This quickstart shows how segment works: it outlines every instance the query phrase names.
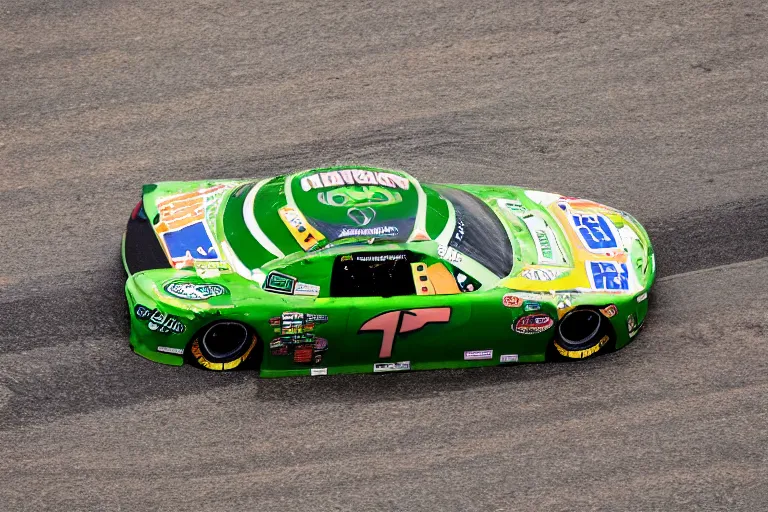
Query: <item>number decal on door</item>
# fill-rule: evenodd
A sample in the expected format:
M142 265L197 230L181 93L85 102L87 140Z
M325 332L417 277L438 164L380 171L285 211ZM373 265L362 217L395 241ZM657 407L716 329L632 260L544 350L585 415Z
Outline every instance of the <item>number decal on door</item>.
M360 328L358 333L366 331L383 331L382 343L379 358L387 358L391 357L393 345L396 335L420 330L428 323L447 323L451 316L451 307L438 307L436 308L424 308L392 311L375 316L364 323Z

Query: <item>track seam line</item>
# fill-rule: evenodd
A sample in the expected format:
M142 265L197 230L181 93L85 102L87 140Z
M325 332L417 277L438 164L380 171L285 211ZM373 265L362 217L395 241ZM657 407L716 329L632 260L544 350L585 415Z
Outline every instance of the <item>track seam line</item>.
M757 263L768 263L768 256L760 258L733 263L724 265L695 270L663 277L658 279L657 282L663 282L677 278L690 276L704 273L748 266Z

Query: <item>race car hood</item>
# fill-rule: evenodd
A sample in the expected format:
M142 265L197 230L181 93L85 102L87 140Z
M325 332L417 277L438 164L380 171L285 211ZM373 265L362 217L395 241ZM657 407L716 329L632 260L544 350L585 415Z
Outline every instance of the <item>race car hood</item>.
M581 292L636 293L646 288L655 273L655 261L649 240L643 228L628 214L592 201L567 197L548 193L518 189L513 198L499 198L495 199L497 210L504 218L511 231L513 241L517 246L522 265L501 284L510 288L535 291L572 290Z

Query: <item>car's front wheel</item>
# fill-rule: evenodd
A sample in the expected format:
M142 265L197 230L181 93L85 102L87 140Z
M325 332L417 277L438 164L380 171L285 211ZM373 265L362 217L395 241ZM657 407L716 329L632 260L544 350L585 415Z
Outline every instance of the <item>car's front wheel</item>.
M610 324L599 311L588 308L571 310L558 323L556 336L554 342L554 347L560 356L570 359L582 359L592 356L610 343L612 330Z
M197 333L190 346L190 354L198 364L207 369L219 371L235 369L248 359L258 343L258 338L251 328L241 322L227 321L218 321L208 325Z

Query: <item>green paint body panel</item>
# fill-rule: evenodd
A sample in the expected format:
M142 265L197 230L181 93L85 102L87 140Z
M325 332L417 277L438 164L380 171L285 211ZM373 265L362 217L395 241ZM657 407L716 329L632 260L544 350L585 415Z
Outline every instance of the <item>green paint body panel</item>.
M317 374L370 373L376 365L407 362L410 370L469 367L544 361L551 349L562 313L585 306L596 310L614 304L617 314L602 319L610 324L616 349L628 344L643 325L648 309L648 293L655 278L655 260L648 234L630 215L594 203L506 186L420 184L406 173L373 168L346 166L312 170L266 180L212 180L200 182L164 182L143 187L143 208L173 267L132 273L125 284L131 321L130 344L137 354L163 364L180 365L190 358L190 343L210 323L223 320L245 323L257 335L261 377L274 377ZM425 264L441 263L455 274L467 274L479 284L478 290L451 294L353 297L330 297L331 280L336 258L408 251ZM504 242L511 251L510 263L501 276L469 249L448 256L453 239L467 241L460 225L466 219L468 208L446 198L449 189L478 198L491 221L506 233ZM273 343L283 334L284 313L302 313L302 330L328 343L307 361ZM291 231L281 209L295 209L326 238L309 249L303 249L296 234ZM265 290L266 276L275 270L313 288L315 295L284 294ZM383 357L386 331L362 329L366 323L387 312L402 312L391 316L393 333L390 355ZM521 334L514 329L519 319L532 316L552 318L552 324L540 332ZM191 300L169 290L200 290L212 296ZM600 252L591 245L606 244L608 239L614 239L618 249ZM423 325L408 323L422 314L413 310L434 312ZM204 224L212 246L198 245ZM521 305L506 303L505 296L519 297ZM177 256L185 251L186 235L191 243L187 258Z

